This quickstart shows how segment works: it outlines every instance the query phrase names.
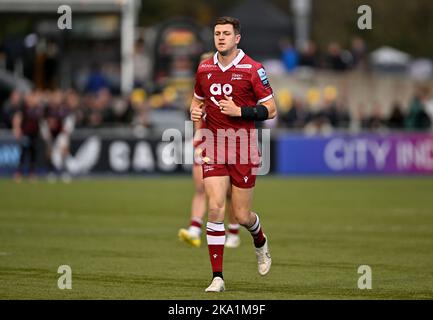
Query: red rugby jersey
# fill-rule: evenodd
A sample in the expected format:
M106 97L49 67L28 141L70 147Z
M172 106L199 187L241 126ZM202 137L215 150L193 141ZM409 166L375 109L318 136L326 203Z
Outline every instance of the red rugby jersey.
M224 99L224 95L231 97L237 106L253 106L268 100L273 97L273 92L265 71L262 65L246 55L241 49L231 64L224 67L220 64L217 58L217 52L213 57L203 61L199 66L196 75L194 95L197 99L204 101L204 105L205 119L204 126L216 134L216 129L251 129L255 128L254 121L242 119L238 117L232 117L222 114L218 105L219 100Z

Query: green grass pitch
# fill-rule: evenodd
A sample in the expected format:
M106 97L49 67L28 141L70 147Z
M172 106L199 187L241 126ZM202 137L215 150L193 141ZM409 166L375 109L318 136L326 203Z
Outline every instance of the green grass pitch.
M126 179L105 178L76 180L71 184L50 184L44 181L16 184L9 180L0 180L0 299L433 299L433 178L292 178L258 177L253 209L260 214L264 230L268 234L273 263L270 274L263 278L258 274L251 237L245 230L241 230L242 243L238 249L225 249L224 272L227 291L221 294L207 294L203 291L211 281L210 264L204 235L201 248L196 249L179 242L177 235L178 229L188 225L193 184L189 177ZM72 269L72 290L60 290L57 286L58 275L57 270L60 265L69 265ZM359 276L357 272L359 265L369 265L372 269L372 290L360 290L357 286Z

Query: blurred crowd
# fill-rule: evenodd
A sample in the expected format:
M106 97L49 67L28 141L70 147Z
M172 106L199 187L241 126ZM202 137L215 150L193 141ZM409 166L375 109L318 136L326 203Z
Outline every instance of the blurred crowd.
M279 110L277 119L269 125L275 127L302 130L308 133L316 133L327 132L337 129L355 131L389 129L394 130L428 130L432 127L433 119L433 100L429 87L419 86L406 106L397 101L391 106L385 106L376 101L372 106L362 102L355 106L349 97L338 96L336 87L329 86L324 89L323 97L319 99L317 90L309 90L305 97L293 94L287 89L280 90L275 93L277 104ZM119 126L140 126L148 128L152 127L150 114L152 110L183 110L187 120L189 101L181 96L174 87L167 87L159 93L148 94L144 89L137 88L127 97L123 97L112 94L109 89L103 87L95 91L81 94L72 89L64 90L35 90L25 94L13 90L10 96L0 108L1 119L0 127L7 128L12 128L14 114L23 110L41 110L33 113L40 114L42 118L49 112L64 115L74 115L76 128L95 128Z
M55 55L54 44L48 43L47 50L52 53L45 56L42 74L49 78L44 85L36 85L37 89L27 92L12 91L4 103L0 103L0 128L13 128L13 117L20 110L41 110L36 113L42 118L46 117L47 112L74 116L75 128L95 128L119 126L138 126L149 128L153 126L151 114L152 110L169 110L184 111L184 118L178 121L188 119L188 109L192 95L193 74L181 75L180 79L188 79L180 88L175 85L153 81L150 72L152 63L146 52L144 42L139 40L136 44L134 59L135 70L134 89L129 96L121 96L119 90L119 80L111 75L117 73L109 71L102 61L94 62L89 70L79 75L72 85L75 89L58 90L55 78L47 76L57 73L48 71L53 69L48 62L58 60ZM431 94L428 87L418 88L410 101L396 102L391 106L373 102L369 99L362 103L354 102L351 97L338 93L335 87L327 86L322 94L313 89L302 95L287 88L276 90L275 95L279 111L277 119L266 124L270 126L304 131L308 133L330 132L335 129L356 131L386 129L401 130L430 130L433 119L433 108ZM298 51L287 38L280 42L281 53L280 66L290 73L300 67L332 70L338 72L356 69L369 70L368 53L365 41L359 37L353 37L349 48L343 48L338 42L330 42L325 51L321 51L313 41L308 42ZM193 73L194 68L176 67L177 72L187 69ZM171 74L173 79L178 79L175 74Z
M317 99L318 92L311 90L305 99L293 97L289 90L282 90L277 95L279 109L279 118L276 126L302 131L308 134L329 133L335 130L344 130L352 132L397 130L402 131L430 131L433 123L433 100L429 88L425 86L418 87L409 101L404 105L397 101L390 106L385 106L376 101L371 106L363 102L355 105L346 97L338 97L335 87L330 86L325 88L323 100Z
M129 97L124 98L120 96L112 94L108 88L101 88L96 91L82 94L72 89L64 90L35 90L25 94L18 91L12 91L9 98L0 108L1 114L0 127L12 128L14 114L23 110L40 110L41 118L45 114L47 110L63 110L64 114L74 115L75 123L75 128L96 128L117 126L138 125L145 127L150 127L149 112L151 108L166 109L177 109L179 105L174 105L176 97L175 89L167 88L160 93L149 96L143 89L135 89Z
M325 52L320 51L316 43L312 41L309 41L299 50L293 46L289 39L282 39L280 44L281 52L281 57L285 70L289 72L293 71L299 67L304 67L328 69L338 72L353 69L359 69L366 70L369 66L367 46L364 40L359 37L352 37L350 48L346 49L338 42L331 42L329 43Z

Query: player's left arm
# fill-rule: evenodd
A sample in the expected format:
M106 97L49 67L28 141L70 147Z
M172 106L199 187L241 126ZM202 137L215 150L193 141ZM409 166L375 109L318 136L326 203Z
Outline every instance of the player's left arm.
M219 101L220 108L222 113L234 117L239 117L246 120L259 121L263 121L275 118L276 114L276 104L274 99L273 92L266 74L265 70L262 65L259 65L256 70L252 72L251 83L254 94L258 101L256 105L241 106L237 106L230 97L225 96L224 99Z
M272 97L261 103L254 106L237 106L233 101L231 97L225 96L225 98L219 101L220 109L223 114L233 117L239 117L244 119L258 121L262 121L275 118L276 114L276 104L274 98Z
M274 97L271 97L271 98L261 103L261 105L265 106L267 108L268 112L268 119L272 119L276 117L277 113L276 103Z

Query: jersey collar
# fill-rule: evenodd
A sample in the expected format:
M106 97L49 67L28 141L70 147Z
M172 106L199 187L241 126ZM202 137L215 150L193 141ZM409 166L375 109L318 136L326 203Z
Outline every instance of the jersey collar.
M231 63L224 67L218 60L217 54L219 53L217 52L215 53L213 59L214 64L218 64L218 65L223 73L224 72L230 68L230 67L235 66L242 60L245 55L245 54L242 49L239 49L239 53L238 54L233 60Z

